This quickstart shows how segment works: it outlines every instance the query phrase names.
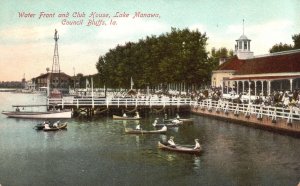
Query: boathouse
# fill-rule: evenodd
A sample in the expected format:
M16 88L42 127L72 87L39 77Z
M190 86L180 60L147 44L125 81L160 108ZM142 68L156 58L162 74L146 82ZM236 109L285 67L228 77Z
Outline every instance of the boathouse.
M254 56L251 51L250 44L251 40L244 35L236 40L235 55L231 58L222 61L217 69L212 74L212 87L222 87L222 91L227 93L231 90L238 94L246 92L251 92L251 95L270 95L275 90L288 90L292 91L300 88L300 50L293 50L257 56Z

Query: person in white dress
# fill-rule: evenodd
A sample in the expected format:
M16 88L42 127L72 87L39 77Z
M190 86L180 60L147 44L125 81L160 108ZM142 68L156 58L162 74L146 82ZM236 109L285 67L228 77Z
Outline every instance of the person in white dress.
M141 130L140 125L141 124L137 124L136 128L134 129L138 130Z
M139 113L137 111L136 114L134 117L136 118L140 118Z
M201 147L199 143L199 140L197 139L195 139L195 145L194 149L200 149Z
M168 141L168 144L172 147L176 147L176 145L173 139L175 138L173 137L172 135Z
M167 129L168 128L164 125L160 130L162 131L166 131Z

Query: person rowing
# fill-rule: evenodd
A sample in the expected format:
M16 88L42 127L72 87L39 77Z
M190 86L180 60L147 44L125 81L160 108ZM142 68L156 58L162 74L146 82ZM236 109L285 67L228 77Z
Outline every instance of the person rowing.
M172 135L168 141L168 145L174 148L176 147L176 145L173 139L175 138L173 137Z
M152 125L155 127L157 124L157 117L154 121L154 123Z
M199 140L197 139L195 139L195 145L194 149L200 149L201 147L199 143Z
M137 111L136 114L134 117L136 118L140 118L139 113Z
M137 124L136 128L134 129L138 130L141 130L140 125L141 124Z
M164 131L168 130L167 129L166 125L165 125L159 130Z

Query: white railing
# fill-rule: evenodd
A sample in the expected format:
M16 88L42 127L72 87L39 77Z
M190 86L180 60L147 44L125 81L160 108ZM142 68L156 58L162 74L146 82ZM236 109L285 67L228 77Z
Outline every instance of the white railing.
M240 104L234 103L227 101L213 101L209 99L207 99L194 104L194 108L197 108L210 110L214 109L216 112L221 111L225 113L227 112L231 112L237 115L240 113L244 113L245 117L251 114L256 114L257 118L261 118L264 116L272 118L275 122L277 118L282 118L287 119L287 122L290 123L294 120L300 120L300 109L296 107L291 106L287 108L270 106L262 105L250 104Z
M156 99L134 98L111 98L107 97L107 98L72 98L74 99L69 98L57 99L51 98L47 100L48 105L53 105L62 106L63 109L66 106L75 106L78 108L81 106L89 106L93 107L98 106L107 106L105 107L114 106L150 106L148 107L157 106L178 106L176 107L185 106L190 106L195 104L195 102L190 99L186 98L166 99Z

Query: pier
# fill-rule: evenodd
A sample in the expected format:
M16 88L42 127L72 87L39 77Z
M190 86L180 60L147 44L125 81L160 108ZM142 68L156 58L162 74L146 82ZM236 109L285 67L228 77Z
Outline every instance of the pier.
M176 112L190 112L191 106L196 102L188 98L170 98L164 97L160 99L154 99L150 97L148 98L130 98L114 97L92 98L80 98L66 97L61 99L51 98L47 98L47 105L54 105L58 108L63 109L72 109L75 113L77 112L84 113L89 116L93 116L94 114L107 112L120 113L125 112L129 113L137 111L145 112L146 113L153 112L155 113L166 112L169 114L173 114Z
M299 108L291 106L287 108L262 105L248 104L238 104L227 101L212 101L211 99L207 99L194 104L191 109L191 113L212 117L226 121L230 121L236 123L266 130L289 135L297 137L300 137L300 121Z

